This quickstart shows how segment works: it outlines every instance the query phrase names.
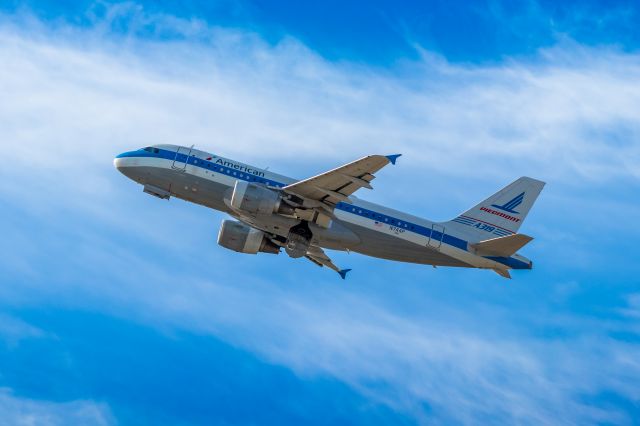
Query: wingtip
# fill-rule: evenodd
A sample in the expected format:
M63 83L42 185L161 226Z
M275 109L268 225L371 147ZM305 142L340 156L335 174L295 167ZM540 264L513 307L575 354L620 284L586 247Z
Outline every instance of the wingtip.
M498 269L496 268L492 270L497 273L499 275L507 279L511 279L512 278L508 270L506 269Z
M338 273L341 277L343 280L347 278L346 277L347 273L351 271L353 269L345 269L338 271Z
M392 155L387 155L386 157L391 163L391 164L395 165L397 160L403 154L396 154Z

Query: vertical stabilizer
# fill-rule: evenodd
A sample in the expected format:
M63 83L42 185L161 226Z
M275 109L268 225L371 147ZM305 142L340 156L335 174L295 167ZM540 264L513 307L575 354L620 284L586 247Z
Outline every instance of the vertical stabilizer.
M451 221L446 225L450 228L458 229L473 236L478 241L515 234L520 227L544 186L544 182L527 177L521 177L493 195Z

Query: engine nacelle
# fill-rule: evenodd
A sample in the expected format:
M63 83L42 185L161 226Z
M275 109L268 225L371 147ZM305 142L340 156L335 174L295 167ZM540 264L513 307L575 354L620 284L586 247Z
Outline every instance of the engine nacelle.
M283 202L279 193L260 185L238 180L235 183L231 197L230 204L233 208L252 214L257 214L268 215L273 213L294 214L294 209L290 206Z
M231 220L223 220L218 236L218 244L226 248L240 253L255 254L262 252L276 254L280 253L280 247L269 240L262 231L250 227L240 222Z

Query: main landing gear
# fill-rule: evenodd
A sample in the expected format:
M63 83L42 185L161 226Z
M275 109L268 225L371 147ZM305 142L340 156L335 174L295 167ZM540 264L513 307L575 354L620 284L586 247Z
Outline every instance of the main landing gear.
M306 255L311 243L311 239L313 235L308 226L308 222L302 221L301 223L291 228L288 235L285 250L288 255L293 258L299 258Z

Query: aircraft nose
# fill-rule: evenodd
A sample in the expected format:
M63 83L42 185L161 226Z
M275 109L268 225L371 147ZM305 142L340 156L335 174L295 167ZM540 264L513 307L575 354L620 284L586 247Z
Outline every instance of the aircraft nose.
M118 171L122 172L122 170L124 166L124 162L123 157L124 159L124 153L115 157L113 161L114 166Z
M129 152L125 152L116 156L113 161L114 167L123 174L128 177L132 177L130 175L133 169L137 165L137 161L134 150Z

